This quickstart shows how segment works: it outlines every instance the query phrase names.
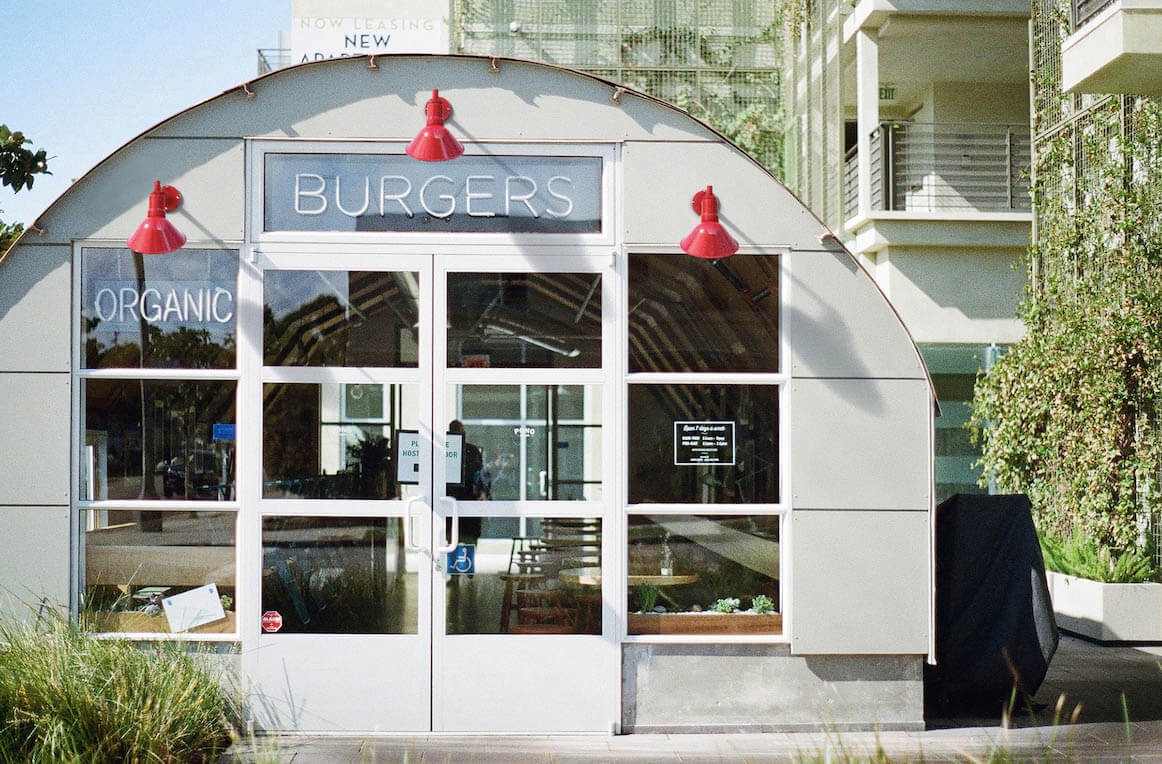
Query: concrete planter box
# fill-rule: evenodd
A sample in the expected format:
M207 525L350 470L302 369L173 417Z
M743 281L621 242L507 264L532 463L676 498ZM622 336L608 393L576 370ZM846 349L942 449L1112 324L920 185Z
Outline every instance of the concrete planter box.
M1046 575L1057 623L1060 628L1099 641L1129 641L1162 642L1162 583L1120 584L1104 583L1048 571Z

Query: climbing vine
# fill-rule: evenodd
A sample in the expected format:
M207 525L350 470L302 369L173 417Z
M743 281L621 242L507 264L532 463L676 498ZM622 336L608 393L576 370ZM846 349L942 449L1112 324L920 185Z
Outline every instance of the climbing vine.
M1113 98L1043 140L1038 150L1034 196L1039 226L1037 240L1029 251L1030 286L1020 310L1028 334L977 383L971 425L983 452L982 466L1003 490L1029 494L1041 530L1061 538L1083 533L1115 558L1145 545L1147 524L1162 506L1159 480L1162 461L1162 106L1142 99Z

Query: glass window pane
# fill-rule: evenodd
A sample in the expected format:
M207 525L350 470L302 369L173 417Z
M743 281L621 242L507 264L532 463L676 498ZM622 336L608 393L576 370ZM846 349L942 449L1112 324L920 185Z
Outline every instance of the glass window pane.
M601 520L597 518L532 518L460 517L460 547L445 560L448 634L601 634Z
M418 366L418 274L411 272L374 272L271 270L264 273L264 364L269 366L414 367Z
M235 516L233 512L91 510L80 513L84 535L84 592L83 613L91 619L91 628L104 632L147 632L232 633L236 631L234 604L235 588ZM171 597L197 589L202 590L172 602Z
M119 499L156 499L233 500L234 494L235 381L211 381L101 380L91 379L82 381L82 396L84 440L80 457L83 498L90 500Z
M450 495L462 499L518 501L523 500L595 501L601 500L602 464L602 385L462 385L449 388L449 407L458 413L448 429L465 433L463 488L449 486Z
M279 628L264 626L266 632L284 634L416 634L418 621L418 574L421 557L404 549L402 518L330 517L264 517L263 522L263 556L261 594L261 612L281 615Z
M778 470L778 386L765 385L632 384L628 386L629 503L699 503L704 504L777 503L779 499Z
M263 444L263 498L314 499L395 499L418 494L418 487L398 482L396 450L400 442L399 431L418 431L418 387L414 385L380 385L329 383L270 383L264 385Z
M978 464L981 454L979 447L973 444L965 426L970 418L974 386L978 374L983 373L999 354L999 349L978 345L921 345L921 351L930 372L937 398L940 404L941 416L935 420L934 440L936 499L940 502L957 493L987 493L989 488L978 485L982 470Z
M82 251L81 310L85 368L233 368L235 364L238 254L236 250L184 249L164 255L141 255L125 249L87 248Z
M629 255L629 372L737 372L750 371L777 372L779 368L779 261L776 255L739 255L712 261L681 255Z
M637 634L782 633L779 588L780 571L779 516L644 516L630 515L628 527L628 633Z
M554 368L599 368L601 364L601 286L599 273L449 273L448 278L448 367Z

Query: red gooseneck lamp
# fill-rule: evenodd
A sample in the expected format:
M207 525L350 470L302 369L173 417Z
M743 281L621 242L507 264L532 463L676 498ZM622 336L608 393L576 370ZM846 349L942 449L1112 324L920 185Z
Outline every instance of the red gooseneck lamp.
M464 153L464 147L443 124L451 116L452 108L449 101L439 96L437 89L433 89L431 99L425 104L426 125L406 148L406 153L416 159L429 162L455 159Z
M149 196L148 216L127 240L127 245L130 250L144 254L163 254L172 252L182 247L187 242L187 237L179 231L166 218L166 213L174 210L180 205L182 197L179 191L172 186L162 186L159 181L155 181L154 189Z
M706 259L718 259L730 256L739 250L739 244L726 230L718 220L718 201L712 190L712 186L707 186L705 190L697 192L693 198L693 209L701 215L701 221L689 235L682 239L680 246L683 251L695 257Z

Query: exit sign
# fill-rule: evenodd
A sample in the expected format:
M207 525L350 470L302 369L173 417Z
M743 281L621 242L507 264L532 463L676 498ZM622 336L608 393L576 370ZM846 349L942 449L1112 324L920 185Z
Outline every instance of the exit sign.
M892 101L896 100L896 87L885 85L879 87L879 99L882 101Z

